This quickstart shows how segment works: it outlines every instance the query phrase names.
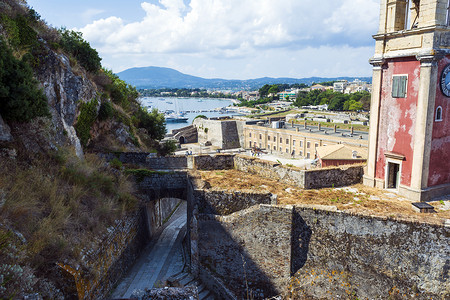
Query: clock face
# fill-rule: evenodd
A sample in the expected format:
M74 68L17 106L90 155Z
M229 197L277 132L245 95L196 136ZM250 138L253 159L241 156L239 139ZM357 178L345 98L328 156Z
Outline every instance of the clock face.
M440 82L441 90L444 95L448 97L450 97L450 64L448 64L444 69L441 74Z

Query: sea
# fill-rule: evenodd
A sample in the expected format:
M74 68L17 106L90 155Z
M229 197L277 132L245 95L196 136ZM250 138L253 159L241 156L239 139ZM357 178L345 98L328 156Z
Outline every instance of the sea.
M235 113L223 113L216 110L233 105L233 101L229 99L205 98L189 98L157 97L143 97L139 99L142 105L150 110L154 108L158 109L162 113L169 110L176 112L186 112L185 117L189 118L187 122L177 123L166 123L167 132L169 133L174 129L182 128L191 124L196 116L200 115L204 115L209 118L214 117L232 116L237 114Z

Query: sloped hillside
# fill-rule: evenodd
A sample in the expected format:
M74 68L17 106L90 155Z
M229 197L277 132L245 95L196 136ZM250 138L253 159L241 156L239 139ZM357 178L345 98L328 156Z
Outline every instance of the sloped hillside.
M172 144L159 144L165 133L164 117L156 112L148 112L139 106L137 90L118 78L114 73L101 67L101 59L79 33L64 29L56 29L49 27L40 15L21 0L0 0L0 251L0 299L13 299L35 294L46 299L56 299L71 298L60 284L60 276L56 263L63 263L88 273L93 271L83 264L83 254L86 250L102 246L97 243L115 221L135 211L138 200L133 194L133 188L127 177L117 170L122 166L117 164L113 167L98 159L94 152L103 151L147 151L170 152Z

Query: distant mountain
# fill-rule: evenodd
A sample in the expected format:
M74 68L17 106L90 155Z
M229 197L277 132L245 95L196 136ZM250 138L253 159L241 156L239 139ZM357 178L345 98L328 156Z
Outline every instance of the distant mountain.
M332 78L314 77L297 79L295 78L273 78L267 77L255 79L243 80L209 79L188 75L170 68L154 67L141 67L139 68L131 68L116 74L123 80L139 88L157 89L160 88L194 88L217 89L226 89L239 90L244 89L249 90L259 88L265 84L273 84L280 83L287 84L304 83L309 85L315 82L323 82L344 79L350 81L358 79L368 82L372 82L370 77L336 77Z

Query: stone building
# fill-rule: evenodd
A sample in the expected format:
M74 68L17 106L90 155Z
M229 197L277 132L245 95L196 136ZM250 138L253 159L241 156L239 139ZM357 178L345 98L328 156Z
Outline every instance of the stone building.
M449 0L381 0L379 29L374 38L376 42L375 53L370 62L373 66L372 94L368 166L363 180L366 185L397 190L399 194L413 200L425 201L436 196L450 193L450 35Z
M258 124L245 124L244 131L245 148L257 147L268 151L274 154L286 156L303 157L308 159L312 159L316 158L316 148L323 146L341 144L352 146L354 148L363 148L367 149L368 137L367 132L363 132L350 130L337 129L337 127L329 128L319 126L310 126L295 124L294 123L279 126L275 126L283 123L275 122L270 123L258 122Z
M219 149L228 149L239 148L243 147L243 139L242 135L243 127L246 121L230 120L219 120L198 118L194 120L193 124L197 130L198 138L198 142L202 145L210 145L215 147Z

